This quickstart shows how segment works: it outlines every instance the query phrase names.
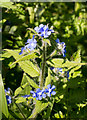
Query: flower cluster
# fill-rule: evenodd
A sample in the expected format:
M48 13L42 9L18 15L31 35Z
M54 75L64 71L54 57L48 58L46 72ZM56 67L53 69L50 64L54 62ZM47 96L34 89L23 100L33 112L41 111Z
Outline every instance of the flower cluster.
M26 45L25 46L21 48L21 53L20 51L19 55L23 54L24 51L28 51L27 52L29 51L27 50L32 51L36 48L37 43L36 39L33 38L35 37L34 34L32 39L28 39L26 43L25 42Z
M68 77L69 79L69 71L63 71L63 69L61 68L56 68L52 67L49 69L53 70L54 74L55 73L60 77L66 77L69 81Z
M38 26L33 29L38 33L38 35L45 38L50 37L48 36L52 34L51 33L55 32L53 31L55 30L49 29L48 25L46 25L40 24L38 28Z
M51 88L51 85L49 85L51 84L47 85L47 89L44 90L43 88L41 91L39 87L36 91L37 92L31 91L29 92L31 93L33 98L36 98L36 100L42 100L42 98L46 98L46 96L51 97L51 95L55 95L56 93L57 92L53 91L55 88L54 84Z
M65 47L66 49L66 46L64 42L60 42L58 38L56 41L57 45L57 49L59 50L58 53L59 55L63 55L63 57L67 56L65 55L66 51Z
M7 104L11 104L12 100L11 99L10 92L10 88L7 88L7 91L5 88L5 92L7 103Z

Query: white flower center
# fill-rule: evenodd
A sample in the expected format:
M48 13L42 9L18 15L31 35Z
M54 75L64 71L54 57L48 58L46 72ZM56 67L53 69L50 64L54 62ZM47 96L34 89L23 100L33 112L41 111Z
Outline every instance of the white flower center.
M40 95L43 93L41 92L37 93Z
M49 93L50 92L53 90L49 89Z
M34 46L34 43L31 43L31 46Z
M58 49L62 49L64 47L60 44L58 44Z

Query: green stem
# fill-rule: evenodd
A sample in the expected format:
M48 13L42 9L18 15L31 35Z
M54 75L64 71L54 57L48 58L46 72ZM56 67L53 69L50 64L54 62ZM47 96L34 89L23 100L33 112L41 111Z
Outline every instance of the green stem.
M19 104L17 104L14 102L17 107L19 110L24 119L25 120L26 120L26 118L22 111L18 105Z
M40 88L44 87L43 86L45 74L45 70L46 58L46 44L42 39L43 45L43 49L42 62L42 67L41 74L40 79L41 77L39 84ZM35 120L37 116L37 114L35 114L32 116L32 120ZM34 108L32 112L32 114L35 113L36 109Z
M44 78L45 74L45 70L46 60L46 44L43 40L43 50L42 61L42 65L41 76L40 85L39 83L41 89L43 86Z

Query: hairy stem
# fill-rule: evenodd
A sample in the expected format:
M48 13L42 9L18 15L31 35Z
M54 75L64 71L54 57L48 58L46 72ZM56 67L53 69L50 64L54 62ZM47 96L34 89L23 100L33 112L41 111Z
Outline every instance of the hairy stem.
M42 65L41 76L40 85L39 83L41 89L43 86L44 79L45 75L45 70L46 58L46 44L47 43L43 42L43 50L42 61Z

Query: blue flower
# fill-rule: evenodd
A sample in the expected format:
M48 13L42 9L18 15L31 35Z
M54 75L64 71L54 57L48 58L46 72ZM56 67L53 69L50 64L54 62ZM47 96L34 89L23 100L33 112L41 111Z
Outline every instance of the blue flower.
M21 48L21 53L20 51L19 55L23 54L24 51L28 52L29 51L27 50L32 51L36 48L37 43L36 39L33 38L35 37L34 34L32 39L28 39L26 43L25 42L26 45L25 46Z
M36 100L41 100L42 98L46 98L46 94L45 93L44 94L45 90L40 90L39 87L36 91Z
M55 88L54 84L51 88L51 85L49 85L51 84L47 85L48 89L45 89L45 93L46 92L48 97L51 97L51 95L55 95L56 93L57 92L53 91Z
M59 50L58 53L60 56L62 53L63 57L67 56L65 55L66 51L66 48L65 50L66 46L64 42L60 42L58 38L56 38L58 39L54 41L56 41L58 50Z
M11 104L12 100L11 102L11 96L6 95L7 104Z
M21 97L27 98L31 96L29 95L25 95Z
M63 71L63 69L61 68L54 68L53 71L57 74L61 74Z
M10 88L7 88L7 91L5 88L5 93L6 95L10 95Z
M35 27L34 29L40 36L45 38L49 37L49 34L50 36L52 32L53 34L54 30L50 29L49 29L48 25L46 25L40 24L39 27Z
M5 92L7 103L7 104L11 104L11 99L10 92L10 88L7 88L7 91L5 88Z
M37 97L36 96L36 93L34 91L30 91L30 93L31 93L33 98Z
M52 70L55 68L53 67L49 68Z
M34 98L36 97L36 100L41 100L41 99L46 97L45 90L40 90L40 88L39 88L35 91L37 92L31 91L29 92L34 95L31 96Z
M52 67L49 69L53 70L54 74L55 73L60 77L66 77L69 81L69 71L63 71L63 69L61 68L56 68Z

